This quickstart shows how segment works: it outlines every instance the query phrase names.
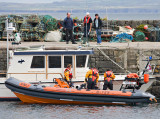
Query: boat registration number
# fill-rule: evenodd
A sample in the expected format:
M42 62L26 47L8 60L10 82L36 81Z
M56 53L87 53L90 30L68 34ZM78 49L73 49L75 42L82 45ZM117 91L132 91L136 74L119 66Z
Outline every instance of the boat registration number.
M23 87L28 88L32 85L31 84L23 82L21 82L20 81L19 86Z

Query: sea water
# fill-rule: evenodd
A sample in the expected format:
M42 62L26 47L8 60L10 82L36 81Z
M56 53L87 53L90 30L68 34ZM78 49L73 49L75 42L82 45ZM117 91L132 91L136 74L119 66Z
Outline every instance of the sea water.
M66 105L40 104L24 104L20 102L0 102L0 119L160 119L160 103L144 104L142 104L134 106L112 106L97 106L77 105Z
M105 18L106 17L110 20L160 20L160 15L159 13L155 14L157 13L107 13L107 15L105 11L103 12L94 12L90 13L90 15L93 19L94 18L96 13L98 13L101 18ZM57 19L61 19L61 20L65 18L66 16L66 12L62 12L48 11L21 11L6 11L4 12L0 11L0 15L17 14L15 15L24 14L29 14L46 15L50 15L55 18ZM71 16L71 17L75 18L74 17L80 18L78 19L83 19L86 14L86 13L82 11L83 12L73 12Z

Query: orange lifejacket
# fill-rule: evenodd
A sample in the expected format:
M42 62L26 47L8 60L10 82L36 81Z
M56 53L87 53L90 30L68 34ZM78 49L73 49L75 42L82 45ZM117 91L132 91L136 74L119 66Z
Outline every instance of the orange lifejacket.
M92 69L92 81L95 81L97 77L98 71L97 69Z
M88 24L90 22L88 21L92 18L90 16L87 21ZM86 23L86 19L87 17L85 15L84 22L85 23Z
M111 75L112 77L112 71L108 71L104 72L106 73L106 78L104 78L105 81L107 79L108 82L113 79L112 78Z
M70 68L66 68L64 72L70 71L69 72L69 79L71 79L72 78L72 74L71 70L68 69Z

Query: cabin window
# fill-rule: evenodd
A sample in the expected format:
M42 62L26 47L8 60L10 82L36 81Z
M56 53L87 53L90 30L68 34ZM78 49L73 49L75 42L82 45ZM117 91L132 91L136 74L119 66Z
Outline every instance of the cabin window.
M86 56L76 56L76 66L79 67L85 67L86 60Z
M33 56L31 67L32 68L45 68L45 57L43 56Z
M72 56L64 56L64 67L66 68L68 64L72 64Z
M61 68L61 56L49 56L49 68Z
M108 33L112 35L113 33L114 32L110 32Z

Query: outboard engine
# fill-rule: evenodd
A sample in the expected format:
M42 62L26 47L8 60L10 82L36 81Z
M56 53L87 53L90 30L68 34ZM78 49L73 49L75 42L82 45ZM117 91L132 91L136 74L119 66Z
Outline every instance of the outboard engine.
M125 78L125 80L124 80L120 89L120 91L123 89L133 89L133 93L135 89L139 90L143 84L150 82L149 81L149 75L148 74L144 74L144 80L143 80L138 76L139 75L135 73L132 73L128 74Z

